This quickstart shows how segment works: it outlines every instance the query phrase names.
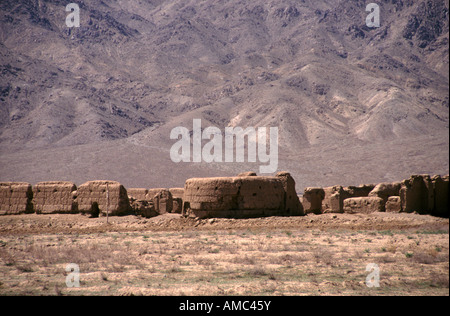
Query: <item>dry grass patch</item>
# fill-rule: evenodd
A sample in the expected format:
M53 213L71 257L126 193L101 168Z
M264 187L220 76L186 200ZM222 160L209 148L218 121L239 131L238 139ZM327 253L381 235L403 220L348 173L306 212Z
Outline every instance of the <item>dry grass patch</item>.
M1 236L0 245L0 295L130 295L325 295L448 295L448 235L441 232L419 232L329 231L284 229L256 230L157 232L112 232L89 234ZM366 268L367 263L377 263L381 271L380 289L370 289L365 286ZM81 288L67 288L65 284L66 273L65 266L69 263L80 264Z

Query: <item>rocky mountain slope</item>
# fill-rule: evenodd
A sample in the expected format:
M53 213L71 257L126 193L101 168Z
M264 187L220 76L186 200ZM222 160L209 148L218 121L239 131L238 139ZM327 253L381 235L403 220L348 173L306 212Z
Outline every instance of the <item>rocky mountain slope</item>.
M222 130L227 126L279 128L279 170L290 170L297 182L299 192L305 186L343 184L374 183L408 177L413 173L448 173L449 136L448 0L377 0L380 7L381 28L370 28L365 25L366 2L358 0L309 0L269 1L219 0L197 1L79 0L81 28L69 28L65 25L67 0L4 0L0 5L0 179L35 182L43 180L70 180L79 183L94 179L118 180L127 187L182 186L186 177L230 175L249 170L257 171L261 163L174 164L170 159L169 150L174 142L169 136L173 127L182 126L192 130L192 119L201 118L203 127L216 126Z

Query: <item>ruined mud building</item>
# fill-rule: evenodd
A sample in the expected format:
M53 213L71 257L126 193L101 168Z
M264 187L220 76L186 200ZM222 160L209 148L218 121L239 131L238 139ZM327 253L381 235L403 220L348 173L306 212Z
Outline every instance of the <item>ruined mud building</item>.
M77 187L74 183L61 181L53 182L40 182L33 186L23 182L0 182L0 215L9 215L30 213L45 214L64 213L80 213L92 216L103 216L107 214L114 216L134 214L148 218L167 213L180 213L186 216L201 218L222 217L242 218L270 216L299 216L311 213L360 213L383 212L415 212L437 216L448 217L449 176L414 175L400 182L375 184L345 187L341 186L306 188L301 196L297 196L294 180L288 172L281 172L272 177L263 177L250 172L233 177L211 178L195 178L187 180L184 188L160 188L156 189L136 188L127 189L116 181L90 181Z

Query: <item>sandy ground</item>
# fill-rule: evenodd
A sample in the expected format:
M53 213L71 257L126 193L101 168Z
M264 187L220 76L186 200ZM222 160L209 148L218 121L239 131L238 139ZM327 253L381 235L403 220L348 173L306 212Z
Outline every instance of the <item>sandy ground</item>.
M299 217L274 217L239 220L229 219L198 220L169 214L149 219L133 216L105 218L91 218L81 215L28 215L0 217L0 295L239 295L449 295L449 220L425 215L376 213L367 215L357 214L328 214ZM73 270L65 271L70 262L79 266L79 287L68 287L65 280L73 281ZM379 286L368 288L366 280L376 281L379 274Z

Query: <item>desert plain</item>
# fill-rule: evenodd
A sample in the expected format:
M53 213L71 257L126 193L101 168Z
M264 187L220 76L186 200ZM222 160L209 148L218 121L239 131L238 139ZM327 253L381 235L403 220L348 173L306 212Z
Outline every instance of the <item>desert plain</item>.
M308 295L359 296L449 296L449 219L416 214L373 213L369 214L311 214L301 217L275 217L244 219L203 219L185 218L177 214L167 214L148 219L134 216L92 218L78 214L0 216L0 296L54 296L127 296L131 295L182 296L300 296ZM71 272L66 271L67 265L75 262L79 267L79 287L68 287L66 282ZM366 270L370 264L375 264L379 273L379 286L368 287L366 281L372 280L373 270Z

